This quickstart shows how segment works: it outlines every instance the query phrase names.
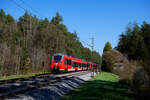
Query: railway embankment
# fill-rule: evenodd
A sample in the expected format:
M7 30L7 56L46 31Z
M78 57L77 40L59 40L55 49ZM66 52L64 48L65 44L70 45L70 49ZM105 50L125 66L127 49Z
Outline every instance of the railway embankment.
M128 86L118 81L121 79L116 75L110 73L102 72L95 77L91 79L83 84L82 84L77 88L70 92L61 99L63 100L132 100L132 95L128 90Z
M63 79L61 80L57 80L57 81L40 88L29 89L31 90L29 91L24 92L23 90L21 94L21 92L18 94L14 96L11 96L4 99L7 100L56 100L61 99L61 97L75 88L76 88L81 84L85 82L91 78L91 73L87 72L82 72L82 74L80 73L77 74L73 73L75 74L68 73L68 76L66 73L66 77L63 73L63 75L57 75L57 77L63 77ZM69 76L71 77L68 77Z

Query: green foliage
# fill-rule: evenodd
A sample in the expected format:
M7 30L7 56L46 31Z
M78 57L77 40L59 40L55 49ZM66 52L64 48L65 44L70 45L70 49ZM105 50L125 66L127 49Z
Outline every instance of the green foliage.
M6 16L6 23L10 23L14 22L14 18L9 14Z
M105 46L103 50L103 52L107 51L112 50L111 44L108 42L105 44Z
M20 65L20 69L19 69L21 74L28 73L26 72L30 69L28 67L30 66L26 65L26 63L28 60L29 54L27 48L28 47L23 46L22 49L22 55Z
M5 15L6 17L4 10L2 9L0 9L0 21L3 21L4 23L5 19Z
M51 21L51 23L56 24L54 25L60 24L63 20L61 15L60 17L60 15L57 11L56 16L57 17L53 17Z
M0 9L0 17L5 17L5 13L3 9Z
M103 54L102 66L102 70L108 72L112 72L113 71L114 63L115 65L114 61L114 58L113 57L109 55L105 56Z
M136 66L138 66L135 70L133 76L133 84L132 82L134 92L135 92L138 99L145 99L148 96L150 96L150 94L148 94L150 89L150 68L149 64L150 66L149 60L150 62L150 24L144 21L142 25L140 26L139 26L136 24L132 24L132 27L130 26L127 27L127 31L123 34L121 34L118 45L116 48L121 52L125 54L131 60L136 60L137 64ZM139 66L143 68L140 69L138 68ZM144 96L145 98L143 98Z
M29 55L28 52L27 47L24 46L22 49L23 53L23 60L26 60L27 59Z
M127 31L126 31L124 35L124 33L120 35L119 43L118 44L117 49L128 56L129 59L138 60L148 60L150 56L150 52L149 54L150 48L149 49L150 41L149 43L150 39L150 25L145 22L144 22L142 26L140 28L136 23L131 26L133 27L129 26L127 27Z
M1 62L0 64L0 73L2 69L2 67Z

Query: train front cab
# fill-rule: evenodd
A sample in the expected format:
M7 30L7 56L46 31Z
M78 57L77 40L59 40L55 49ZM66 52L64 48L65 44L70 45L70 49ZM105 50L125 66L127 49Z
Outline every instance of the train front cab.
M61 55L54 54L56 55L52 56L51 64L50 69L55 72L59 71L63 69L63 56Z

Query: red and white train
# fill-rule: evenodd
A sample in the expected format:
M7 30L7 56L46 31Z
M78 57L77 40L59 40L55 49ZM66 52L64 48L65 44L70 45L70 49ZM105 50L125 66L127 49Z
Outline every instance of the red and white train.
M68 56L64 54L60 53L57 53L53 55L52 58L50 67L52 71L73 71L84 70L88 70L94 68L98 67L97 66L97 64L90 62L86 62L88 61L81 60L77 58L74 58L70 56Z

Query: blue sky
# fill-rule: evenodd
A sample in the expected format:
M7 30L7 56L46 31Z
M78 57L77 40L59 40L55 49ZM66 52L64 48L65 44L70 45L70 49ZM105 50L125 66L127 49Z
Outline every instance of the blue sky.
M90 38L93 36L95 39L95 50L101 53L102 55L103 48L106 42L109 41L114 48L117 45L119 37L120 34L125 31L125 29L128 23L136 21L140 26L144 20L150 23L150 0L23 0L26 4L25 4L19 0L12 0L18 3L22 7L28 10L28 12L32 14L32 15L36 15L38 18L42 18L46 17L50 20L58 11L63 17L63 23L67 26L69 31L72 32L76 31L77 32L80 39L82 40L91 43ZM10 0L0 0L0 8L4 9L7 14L11 14L15 19L17 19L24 14L24 10L23 10L17 6ZM39 12L37 13L35 12L26 5L27 4L32 7L35 10ZM89 47L85 44L82 44L87 47Z

